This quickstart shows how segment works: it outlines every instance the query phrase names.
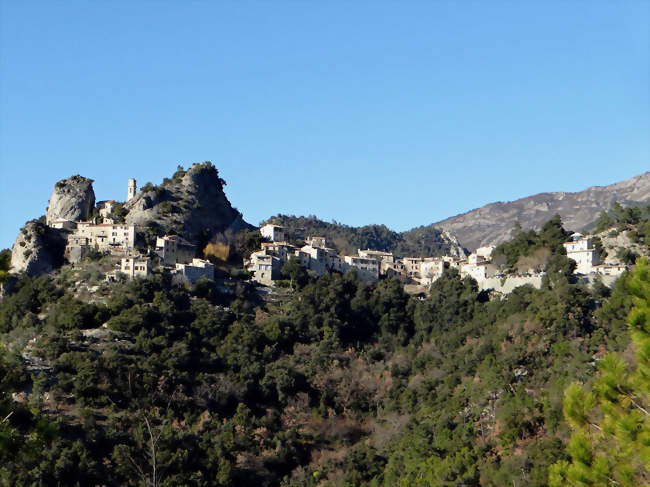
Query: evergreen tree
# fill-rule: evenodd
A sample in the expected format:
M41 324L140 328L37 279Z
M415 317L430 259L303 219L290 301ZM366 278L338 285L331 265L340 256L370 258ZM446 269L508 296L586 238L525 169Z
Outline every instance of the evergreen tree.
M0 283L4 282L8 278L11 260L11 252L9 249L5 249L0 252Z
M636 356L636 363L632 367L618 354L608 354L599 364L599 373L590 389L574 383L569 386L565 394L563 411L573 431L567 450L572 462L561 461L552 466L549 473L551 486L633 486L650 485L650 279L647 259L639 259L628 287L634 301L634 305L628 317L629 328Z

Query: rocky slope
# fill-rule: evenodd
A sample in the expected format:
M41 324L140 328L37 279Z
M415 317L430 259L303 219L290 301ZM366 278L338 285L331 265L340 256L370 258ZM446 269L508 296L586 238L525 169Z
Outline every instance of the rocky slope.
M524 230L531 228L538 229L555 214L561 215L565 228L575 230L581 230L589 227L603 210L608 210L616 200L624 206L635 204L650 202L650 171L641 175L607 186L595 186L576 193L556 192L538 194L507 203L497 202L444 220L431 225L448 231L456 235L461 244L470 250L482 245L497 244L509 239L514 225L518 221Z
M166 233L175 232L194 243L205 243L217 233L229 230L235 231L250 227L242 218L241 214L232 207L223 190L225 183L219 176L218 170L209 162L194 164L186 171L178 171L172 179L166 179L161 186L146 186L131 200L124 205L128 213L125 218L126 222L141 227L153 227Z
M48 223L61 219L76 221L81 220L87 221L92 214L95 203L95 196L92 184L93 180L77 175L76 175L60 181L56 183L50 199L46 217Z
M11 267L11 273L25 272L31 276L35 276L47 273L60 266L63 262L64 251L66 242L65 236L59 231L51 228L41 222L34 220L27 223L18 236L12 250Z

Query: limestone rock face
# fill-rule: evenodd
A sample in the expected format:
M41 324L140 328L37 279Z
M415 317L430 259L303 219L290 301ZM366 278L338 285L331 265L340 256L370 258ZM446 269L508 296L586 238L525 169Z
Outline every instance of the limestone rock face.
M446 231L443 231L441 237L448 242L449 246L449 250L447 254L453 257L464 259L467 255L467 253L458 240L456 236Z
M57 182L52 193L46 215L47 223L50 224L56 220L62 219L75 221L82 220L88 220L92 214L95 203L95 194L92 186L93 180L78 175Z
M27 223L18 236L13 246L10 272L14 273L25 272L31 276L35 276L47 273L62 265L66 241L64 234L58 230L49 227L41 222L35 220Z
M143 187L140 192L124 206L129 211L125 219L127 224L134 224L141 228L154 226L165 233L175 232L181 235L187 240L196 244L204 244L217 233L230 229L252 228L242 218L240 213L232 207L223 190L224 182L219 176L218 171L211 162L194 164L184 173L177 173L173 179L166 179L160 187Z

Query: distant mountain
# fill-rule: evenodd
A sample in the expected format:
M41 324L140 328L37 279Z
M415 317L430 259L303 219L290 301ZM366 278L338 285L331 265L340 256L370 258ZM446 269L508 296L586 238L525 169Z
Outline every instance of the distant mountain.
M309 236L326 236L327 245L333 247L340 253L346 255L356 255L358 249L369 249L393 252L397 255L415 257L451 255L458 256L465 255L465 251L454 237L439 229L431 227L420 227L401 233L395 232L383 225L369 225L361 227L354 227L334 222L332 223L325 222L313 216L306 217L302 216L277 215L268 219L267 222L283 226L293 240L301 240Z
M538 230L542 224L556 214L561 214L565 229L578 230L589 229L602 210L608 210L616 200L624 206L650 202L650 171L638 176L607 186L594 186L580 192L572 193L562 192L542 193L509 202L498 202L434 223L428 227L435 227L443 229L455 235L461 245L472 250L482 245L497 244L509 239L515 223L519 222L524 230L532 228Z

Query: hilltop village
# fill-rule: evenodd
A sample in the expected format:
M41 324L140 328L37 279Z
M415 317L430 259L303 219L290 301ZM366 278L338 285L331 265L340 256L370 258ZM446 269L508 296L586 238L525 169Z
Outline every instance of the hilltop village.
M495 246L480 247L465 257L444 256L440 257L398 257L392 253L369 249L359 249L357 255L339 256L335 249L328 247L324 236L308 236L304 241L304 245L293 245L283 226L267 223L260 228L261 235L269 241L263 243L261 248L244 261L245 268L253 274L253 281L270 286L282 278L281 271L283 265L292 258L301 266L319 275L332 271L343 272L355 268L359 281L376 282L382 277L397 279L406 284L413 284L419 287L428 287L440 277L446 269L456 268L462 277L468 276L476 280L480 289L494 289L501 292L509 292L517 286L529 284L539 288L544 272L531 269L522 274L504 274L491 259ZM576 262L575 274L586 276L618 276L628 268L623 264L603 264L591 238L575 232L569 241L563 244L568 257Z
M294 260L302 267L319 276L331 271L342 273L355 268L358 280L365 282L376 282L381 278L394 278L416 290L428 287L448 269L456 268L462 277L468 276L476 280L480 290L492 289L505 294L526 283L539 288L544 272L532 269L520 274L506 274L491 260L495 246L483 246L466 256L416 257L399 257L390 252L368 249L358 249L357 255L339 255L335 249L329 247L324 236L308 236L303 240L298 236L289 236L284 227L267 222L258 229L266 241L243 262L244 268L252 274L252 281L270 287L283 278L281 269L289 260ZM115 281L121 277L129 279L148 277L154 270L152 257L157 257L158 267L191 284L203 278L214 281L215 265L206 259L196 258L199 248L178 235L157 236L155 248L136 247L136 225L114 222L114 211L121 204L114 200L98 201L93 221L72 220L60 218L46 220L47 226L66 232L65 258L74 265L97 252L113 255L121 259L115 269L106 275L106 281ZM582 276L618 276L627 269L627 265L602 263L590 237L575 232L564 246L568 257L576 262L575 273ZM127 187L127 203L137 195L136 179L129 179Z
M252 281L262 286L273 286L284 280L283 266L291 260L317 277L331 271L343 273L354 268L358 281L371 283L387 278L400 281L408 292L423 292L448 269L456 269L460 276L473 278L481 289L505 294L522 285L541 287L545 265L534 263L507 267L493 255L495 246L481 246L469 254L457 244L454 248L455 255L421 256L399 256L392 252L369 248L357 250L356 254L344 255L337 250L329 237L317 234L308 235L306 229L293 226L288 228L271 221L256 229L242 221L240 214L232 209L222 191L223 182L212 163L195 163L186 171L180 167L171 179L166 179L160 187L147 183L139 193L135 179L128 179L125 203L112 200L95 202L91 179L76 176L57 182L44 221L28 223L16 240L12 254L13 272L24 271L31 275L49 272L66 261L76 266L86 259L109 255L115 257L103 271L105 280L110 281L147 277L156 269L168 272L178 281L192 284L202 279L214 280L219 266L227 266L231 275L245 278L240 265L249 273ZM599 240L575 232L563 245L566 255L576 263L575 272L578 278L591 281L597 277L608 285L628 267L616 259L601 262L601 253L594 243ZM253 232L255 243L227 261L208 254L206 244L230 232L230 240L241 229ZM49 249L61 257L49 259L52 265L35 266ZM209 226L214 227L206 239L201 238ZM40 237L52 233L49 240Z
M155 249L137 249L136 244L136 224L114 223L113 211L119 204L113 200L97 202L98 216L92 221L76 221L64 219L46 219L47 226L67 232L65 256L70 263L75 264L97 252L106 253L122 258L118 268L107 274L106 280L111 281L115 280L121 275L127 278L146 277L152 273L152 254L158 256L160 268L193 284L201 278L214 279L214 265L209 261L196 258L197 252L196 246L177 235L165 235L156 239ZM135 179L128 179L127 202L137 195L137 184Z

